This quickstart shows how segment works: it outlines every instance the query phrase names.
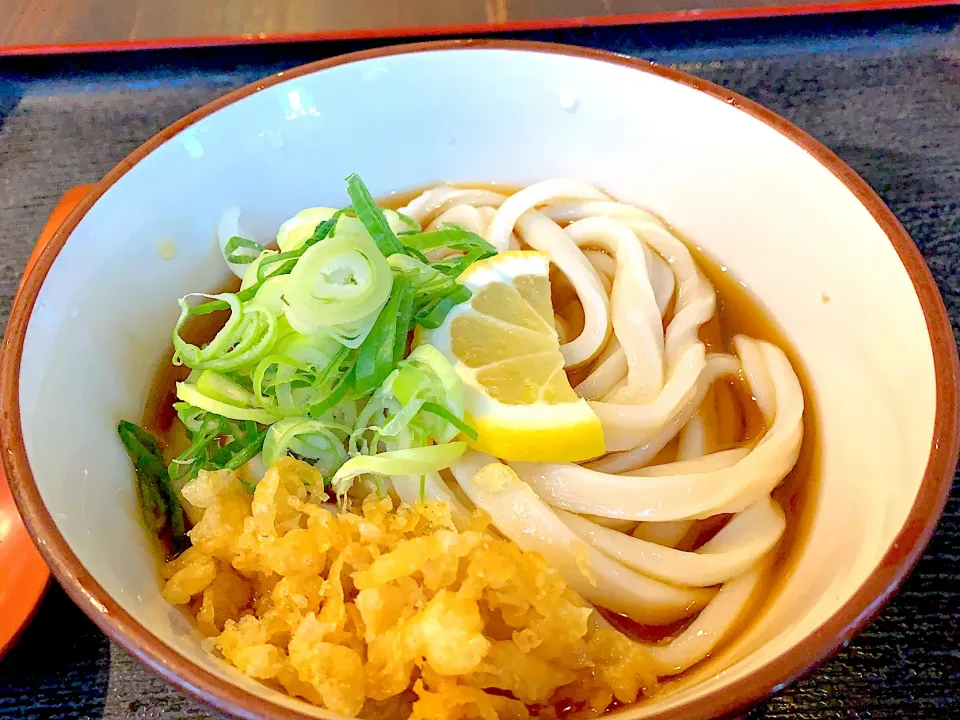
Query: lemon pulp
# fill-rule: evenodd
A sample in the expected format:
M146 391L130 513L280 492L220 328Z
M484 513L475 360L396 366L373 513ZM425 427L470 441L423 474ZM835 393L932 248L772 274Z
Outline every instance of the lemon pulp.
M585 401L577 397L567 379L553 318L548 271L550 262L541 252L512 250L473 264L459 279L474 293L469 301L454 309L440 328L424 334L421 340L431 343L448 357L465 383L466 418L479 431L474 446L505 460L571 462L598 456L604 452L603 433L598 419Z

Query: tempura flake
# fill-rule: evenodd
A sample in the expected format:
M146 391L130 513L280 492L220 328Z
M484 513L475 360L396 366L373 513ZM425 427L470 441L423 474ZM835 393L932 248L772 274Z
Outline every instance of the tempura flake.
M389 498L367 497L355 513L327 505L320 473L308 464L285 457L270 468L251 496L231 471L203 472L183 488L183 498L203 514L190 533L192 547L164 568L164 598L187 609L213 650L242 672L280 690L342 714L364 718L406 717L436 720L513 718L599 715L614 703L630 703L656 682L644 650L617 631L591 623L592 610L538 554L526 552L496 534L479 512L465 530L458 533L445 504L395 505Z

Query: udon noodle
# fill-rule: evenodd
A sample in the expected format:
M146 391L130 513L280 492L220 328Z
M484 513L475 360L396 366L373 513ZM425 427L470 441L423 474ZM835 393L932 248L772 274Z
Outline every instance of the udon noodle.
M732 339L729 352L709 351L700 331L717 313L716 292L681 239L653 213L619 201L586 182L550 179L509 194L483 188L444 186L429 188L399 209L431 230L453 222L488 239L499 251L528 247L546 254L569 292L554 291L554 303L563 356L578 395L588 400L602 424L608 454L585 463L508 463L516 481L493 489L473 482L480 468L498 459L470 450L451 469L451 475L428 477L426 494L450 504L463 523L475 507L488 512L498 530L522 548L542 553L589 602L647 626L689 621L682 631L663 643L644 643L659 676L676 675L707 657L735 625L757 589L786 526L784 513L770 495L797 462L803 436L803 394L797 377L782 348L741 335ZM717 419L726 409L716 389L732 380L740 383L760 414L761 426L743 433L739 418ZM723 525L704 542L698 542L698 527ZM410 484L395 483L403 500L405 488ZM596 612L594 622L607 622Z

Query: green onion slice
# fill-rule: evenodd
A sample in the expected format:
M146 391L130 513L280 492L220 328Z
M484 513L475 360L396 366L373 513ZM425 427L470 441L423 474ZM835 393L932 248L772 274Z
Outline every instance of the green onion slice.
M347 178L347 190L351 200L353 209L357 217L363 224L370 236L377 245L384 257L389 257L393 254L403 252L403 245L395 234L383 212L378 206L366 186L356 173Z
M438 471L453 464L467 449L466 443L457 441L438 445L382 452L374 455L361 455L352 458L342 465L331 481L332 488L339 495L343 495L351 486L355 478L365 474L373 474L382 476L407 475L416 476Z
M173 332L174 364L184 364L193 369L208 369L220 371L229 371L253 365L269 351L277 337L277 319L273 312L265 307L252 304L244 306L237 295L229 293L210 295L197 293L182 297L179 301L181 312ZM226 302L231 314L223 327L211 341L202 348L184 341L179 332L191 313L188 298L198 296Z

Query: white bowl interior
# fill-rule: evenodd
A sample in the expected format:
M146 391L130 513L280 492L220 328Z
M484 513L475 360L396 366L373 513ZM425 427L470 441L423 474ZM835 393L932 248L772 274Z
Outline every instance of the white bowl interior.
M563 175L591 180L664 216L753 290L791 340L806 370L818 415L820 471L802 551L756 623L699 674L703 679L628 712L637 718L725 686L796 644L849 598L877 564L906 519L927 463L935 412L934 365L925 321L914 289L885 233L852 193L806 151L738 108L660 76L597 60L505 49L461 49L396 55L347 64L276 84L201 120L148 155L103 195L78 225L49 272L29 323L19 388L24 442L40 493L71 549L106 591L145 628L194 662L253 692L317 716L324 714L262 687L208 656L187 621L160 598L156 562L137 516L130 466L114 432L119 418L139 419L151 373L168 344L180 294L216 287L224 276L213 234L222 210L238 204L255 232L269 238L283 220L305 206L345 204L343 177L358 171L376 195L444 179L528 182ZM160 246L172 241L174 258L162 259Z

